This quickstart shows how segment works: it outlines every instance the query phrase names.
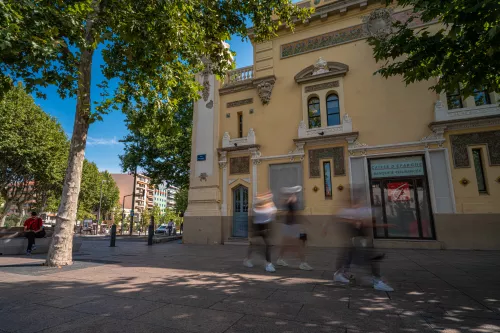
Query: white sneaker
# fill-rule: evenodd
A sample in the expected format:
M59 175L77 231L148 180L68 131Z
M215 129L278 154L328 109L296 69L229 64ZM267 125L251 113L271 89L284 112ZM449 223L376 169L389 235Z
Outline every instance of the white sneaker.
M374 279L373 282L373 287L375 290L389 292L393 292L394 290L394 289L379 279Z
M269 272L275 272L276 270L273 264L271 263L267 263L266 267L265 268L266 271Z
M304 262L299 265L299 269L309 271L313 270L313 268L305 262Z
M338 282L346 284L350 283L350 280L347 278L346 278L344 274L340 272L336 272L335 274L334 272L333 280L334 282Z
M279 258L278 259L276 263L278 266L282 266L287 267L288 265L283 259Z
M36 250L37 246L36 248L36 245L33 245L32 247L32 251Z
M253 265L250 259L245 259L243 264L244 264L245 267L252 268L253 266Z

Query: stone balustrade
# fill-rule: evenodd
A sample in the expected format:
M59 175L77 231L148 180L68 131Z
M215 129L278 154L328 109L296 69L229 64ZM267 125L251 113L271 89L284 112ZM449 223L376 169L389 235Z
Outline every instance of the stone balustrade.
M227 75L224 85L224 86L228 86L237 84L241 82L252 80L254 77L254 71L253 66L246 66L248 67L244 67L233 70L228 72Z
M466 119L487 116L500 116L500 108L497 103L490 104L486 105L462 108L456 109L447 109L445 105L440 100L435 103L435 121L439 122L442 121L463 120Z

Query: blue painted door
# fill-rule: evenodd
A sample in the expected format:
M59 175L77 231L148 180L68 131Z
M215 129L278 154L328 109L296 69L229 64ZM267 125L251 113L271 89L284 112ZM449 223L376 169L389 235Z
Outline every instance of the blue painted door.
M243 186L239 186L233 190L233 237L248 237L248 188Z

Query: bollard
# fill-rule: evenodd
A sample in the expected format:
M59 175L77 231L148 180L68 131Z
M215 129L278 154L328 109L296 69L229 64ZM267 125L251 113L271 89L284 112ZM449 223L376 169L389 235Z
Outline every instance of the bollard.
M116 226L114 223L111 228L111 234L110 243L110 247L115 247L116 235Z
M148 228L148 246L149 246L153 245L154 227L154 216L151 216L151 222Z

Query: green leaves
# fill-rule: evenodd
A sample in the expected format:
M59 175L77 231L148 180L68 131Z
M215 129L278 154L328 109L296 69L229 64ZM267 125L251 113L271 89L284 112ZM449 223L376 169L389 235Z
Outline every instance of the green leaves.
M395 24L396 33L385 39L369 38L369 43L373 47L375 60L387 62L376 73L386 77L402 74L404 81L408 84L418 81L429 80L433 78L439 78L438 83L430 88L438 92L445 91L454 91L460 83L462 93L466 96L471 95L475 89L484 89L485 87L491 91L500 91L500 3L496 0L457 0L443 1L421 0L399 0L398 4L402 6L413 6L415 12L420 14L424 22L430 22L437 17L443 28L410 29L408 24Z
M62 190L62 182L68 156L69 144L62 128L58 122L46 114L41 108L36 105L31 97L19 86L9 91L0 102L0 194L7 203L17 205L35 199L38 209L43 209L49 199L53 194Z

